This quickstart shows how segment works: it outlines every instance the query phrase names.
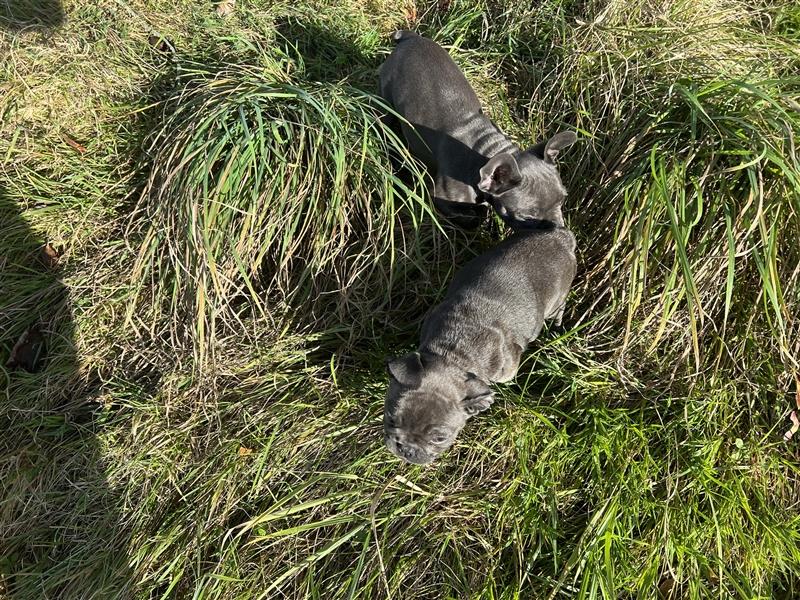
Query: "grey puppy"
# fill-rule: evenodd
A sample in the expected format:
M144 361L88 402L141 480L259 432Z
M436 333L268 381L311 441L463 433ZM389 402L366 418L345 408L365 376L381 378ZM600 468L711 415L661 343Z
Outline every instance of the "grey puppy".
M577 140L573 132L562 132L526 150L522 150L507 138L483 112L478 97L461 71L445 50L432 41L410 31L396 31L393 38L397 45L380 69L380 95L414 127L402 122L401 127L412 154L424 162L434 175L434 204L446 216L463 225L478 225L488 201L506 222L513 226L518 221L548 221L563 225L559 209L565 192L555 162L557 154Z
M404 460L419 464L429 463L450 446L469 418L489 407L494 397L489 382L507 382L515 376L521 356L527 345L539 335L545 318L560 324L566 298L576 271L575 238L569 230L553 221L551 227L517 231L500 244L472 260L457 273L443 301L433 309L424 322L419 351L388 361L390 381L384 412L385 443L391 452Z

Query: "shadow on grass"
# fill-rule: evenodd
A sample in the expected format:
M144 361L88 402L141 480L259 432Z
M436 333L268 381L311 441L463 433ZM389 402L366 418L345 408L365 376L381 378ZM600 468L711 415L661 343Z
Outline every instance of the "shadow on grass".
M55 29L64 23L65 15L60 0L8 0L0 4L0 28L6 29L13 32L28 29Z
M285 53L300 60L298 66L305 78L312 81L333 82L348 79L351 84L372 91L377 91L377 81L376 70L379 64L379 58L370 56L366 48L357 46L352 39L330 28L310 20L285 17L276 22L276 30L279 43L283 42Z
M3 483L0 495L0 596L16 600L77 597L124 597L128 578L125 553L111 551L119 537L120 518L107 482L97 436L107 416L96 401L98 385L81 373L74 341L75 328L69 290L60 279L57 256L44 250L47 242L32 231L22 214L26 207L0 187L0 397L0 479ZM87 587L86 580L94 581L95 587ZM87 578L86 569L94 572Z

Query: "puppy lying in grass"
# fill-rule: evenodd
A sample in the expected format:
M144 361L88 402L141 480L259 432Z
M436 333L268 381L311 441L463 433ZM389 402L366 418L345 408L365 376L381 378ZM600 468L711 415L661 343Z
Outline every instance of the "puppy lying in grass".
M412 154L424 162L434 175L433 203L443 215L463 226L477 226L486 213L486 203L491 204L499 215L511 225L516 221L553 220L565 192L554 160L558 153L576 141L575 133L563 132L526 150L522 150L505 136L483 112L478 98L466 78L445 50L432 41L410 31L398 31L392 36L397 46L380 68L380 95L414 127L402 122L401 127Z
M545 318L560 324L566 298L576 271L575 238L564 226L559 207L557 218L549 227L521 228L500 244L469 262L456 274L443 302L434 308L424 322L419 350L387 362L390 380L384 415L385 442L391 452L406 461L419 464L429 464L451 445L469 418L489 407L493 399L490 382L507 382L516 375L521 356L528 344L539 335Z

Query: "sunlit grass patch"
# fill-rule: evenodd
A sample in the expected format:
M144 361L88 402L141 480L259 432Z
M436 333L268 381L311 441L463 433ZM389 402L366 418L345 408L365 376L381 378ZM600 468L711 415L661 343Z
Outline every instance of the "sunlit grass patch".
M0 593L16 599L104 597L159 598L792 598L798 596L798 451L782 440L797 387L799 245L797 11L788 3L705 0L701 2L336 2L279 3L237 0L233 14L221 19L211 4L104 0L88 6L65 3L66 22L55 32L15 32L3 40L12 51L3 67L0 185L4 194L0 270L0 347L7 352L30 318L68 298L54 329L58 340L43 372L28 375L3 368L0 401ZM575 129L583 140L561 158L568 221L579 240L579 270L563 328L548 327L530 349L514 382L499 387L493 409L470 422L452 450L430 468L401 465L383 448L384 359L416 344L419 322L462 262L495 240L438 226L429 210L425 177L381 118L373 70L392 47L385 34L398 26L416 28L447 46L500 126L523 146L558 130ZM63 249L58 270L45 277L32 265L45 239ZM153 29L170 38L172 51L148 41Z
M736 370L756 354L736 348L738 343L750 348L752 326L757 321L769 329L772 339L758 338L764 352L778 352L788 370L796 368L797 326L794 317L798 304L795 248L780 243L797 236L800 225L798 190L800 169L795 148L800 121L797 105L800 83L796 76L800 55L797 46L770 28L781 8L768 4L746 7L738 2L666 3L638 2L592 6L550 5L541 10L510 7L498 13L499 23L484 20L482 34L491 49L508 48L502 63L518 113L539 136L573 125L585 141L564 156L562 171L572 192L564 205L572 226L585 241L579 244L587 271L582 280L593 295L583 319L598 318L602 306L608 316L589 328L597 345L608 327L625 334L618 351L635 339L646 356L663 355L670 363L679 351L680 360L695 370L723 361Z

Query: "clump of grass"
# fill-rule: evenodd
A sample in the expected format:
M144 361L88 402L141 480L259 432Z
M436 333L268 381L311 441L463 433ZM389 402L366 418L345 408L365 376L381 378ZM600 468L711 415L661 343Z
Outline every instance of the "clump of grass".
M748 334L738 335L757 324L773 334L765 350L777 352L790 368L794 366L797 295L797 249L783 243L800 233L800 167L793 152L791 139L800 131L800 114L793 112L786 100L800 89L792 80L741 81L721 80L702 83L683 81L666 90L663 111L649 118L626 137L628 143L609 163L606 184L594 190L587 212L603 214L602 222L614 224L613 243L604 262L591 275L603 280L626 321L625 339L639 338L648 348L671 352L678 346L680 359L689 359L696 369L725 357L730 367L746 354ZM777 247L786 248L779 260Z
M365 323L391 301L393 262L414 251L416 229L431 216L420 193L425 179L395 133L380 120L385 108L370 94L345 86L320 83L295 83L283 75L229 65L217 71L197 64L180 75L175 93L164 104L165 121L149 143L154 168L133 217L133 227L143 236L133 278L140 283L139 297L146 297L154 310L174 313L176 323L187 322L202 357L221 322L241 322L242 299L269 322L289 307L298 321L322 326ZM406 164L409 184L395 174L387 158L392 154ZM365 333L356 325L352 335Z

